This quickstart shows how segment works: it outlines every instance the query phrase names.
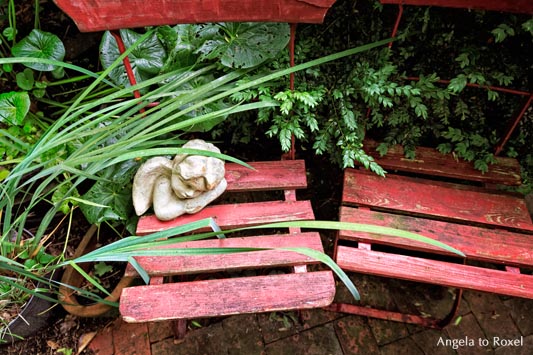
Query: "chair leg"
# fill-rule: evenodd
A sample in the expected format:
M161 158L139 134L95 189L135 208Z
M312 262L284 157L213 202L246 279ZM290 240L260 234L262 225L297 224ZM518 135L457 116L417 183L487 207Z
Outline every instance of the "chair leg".
M334 303L327 307L324 308L329 311L351 314L393 321L419 325L430 328L441 329L448 325L457 315L462 296L462 289L456 289L454 302L450 311L443 319L427 318L416 315L390 311L343 303Z
M178 319L180 320L172 321L172 326L174 333L174 335L177 340L181 340L184 339L187 332L187 320L183 319Z

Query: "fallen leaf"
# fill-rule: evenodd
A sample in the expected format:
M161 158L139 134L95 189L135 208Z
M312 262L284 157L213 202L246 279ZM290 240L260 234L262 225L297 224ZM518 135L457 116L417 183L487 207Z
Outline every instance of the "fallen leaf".
M85 349L94 338L96 336L97 332L88 332L90 333L85 333L81 335L78 341L78 349L77 353L78 355L85 350Z
M59 344L58 344L55 342L51 340L47 340L46 342L48 347L52 349L53 350L55 350L59 348Z

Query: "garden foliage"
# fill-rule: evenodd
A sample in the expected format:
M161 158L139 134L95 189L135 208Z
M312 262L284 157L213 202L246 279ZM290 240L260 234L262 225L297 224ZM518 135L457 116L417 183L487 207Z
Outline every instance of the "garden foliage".
M524 101L523 97L492 91L489 86L509 87L527 92L531 85L530 78L533 20L527 16L477 11L409 6L405 8L396 41L390 48L376 49L320 67L297 73L295 93L287 92L288 80L233 96L237 101L243 99L267 99L279 101L280 107L262 109L255 120L267 134L278 138L283 150L289 150L291 134L311 146L317 154L327 154L343 168L361 164L379 174L385 173L362 148L363 137L369 136L382 142L377 151L384 155L390 145L403 144L408 158L414 158L414 147L418 145L432 146L444 153L453 153L459 158L474 162L477 169L486 172L494 161L494 149ZM318 56L387 37L392 31L397 9L392 6L384 7L374 0L353 1L341 0L330 10L323 26L299 26L296 49L296 62L303 62ZM503 153L509 156L523 158L523 166L532 168L525 160L530 159L532 118L529 112ZM248 141L256 133L247 116L246 121L236 120L234 141ZM269 64L274 68L288 64L286 55ZM481 87L471 88L470 83Z

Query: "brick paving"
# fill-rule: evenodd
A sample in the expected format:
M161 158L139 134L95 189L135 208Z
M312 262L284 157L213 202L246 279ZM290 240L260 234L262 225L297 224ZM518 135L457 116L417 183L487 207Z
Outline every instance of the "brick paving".
M293 354L320 355L385 354L432 355L437 354L491 354L508 355L533 353L533 300L503 297L491 294L465 291L459 313L459 319L442 330L430 329L418 326L326 311L321 309L289 313L240 315L224 318L205 327L188 331L184 339L175 339L172 322L141 324L126 324L119 319L98 334L88 347L97 355L174 355L265 354L270 355ZM400 287L396 290L387 292L369 277L365 277L364 286L371 290L362 294L390 308L403 308L398 303L399 296L407 287ZM433 302L439 307L449 307L441 295L452 294L443 288L443 293L435 292L432 286L417 286L424 307ZM339 295L343 294L341 285Z

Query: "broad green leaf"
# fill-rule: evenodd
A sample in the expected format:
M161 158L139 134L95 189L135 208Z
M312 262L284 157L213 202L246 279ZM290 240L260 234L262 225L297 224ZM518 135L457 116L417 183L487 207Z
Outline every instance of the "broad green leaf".
M82 203L80 207L85 216L90 223L100 223L107 220L127 220L132 213L131 190L131 178L138 167L139 163L129 160L108 168L103 171L101 175L103 179L96 182L83 197L86 200L91 201L91 203Z
M158 29L158 36L164 45L168 53L168 57L162 70L164 72L187 67L193 65L197 62L199 55L196 51L207 41L211 39L218 34L219 27L214 24L202 25L204 24L179 24L171 28L167 26Z
M36 29L34 29L29 35L12 47L12 54L16 57L24 57L46 59L61 61L64 59L65 53L65 49L63 43L56 35ZM41 71L51 71L56 68L54 65L41 63L25 63L26 66L33 69Z
M28 93L24 92L10 92L6 93L0 94L0 122L6 122L13 125L22 125L25 117L29 111L30 105L31 104L30 99Z
M135 78L137 82L141 82L156 75L161 70L166 59L166 53L163 46L154 33L132 50L128 57L130 61ZM116 40L108 30L103 37L100 46L100 58L104 69L108 69L120 55ZM120 64L108 74L115 83L126 87L131 86L124 65ZM120 34L126 48L130 47L143 36L131 30L121 30Z
M274 57L287 46L290 38L290 29L288 24L284 23L226 23L221 25L227 35L223 38L207 41L199 50L206 58L210 59L219 58L223 65L233 68L249 68L254 67Z
M16 74L16 81L18 86L23 90L24 90L28 91L32 89L34 85L34 77L33 72L31 69L27 68L22 72L20 72Z

